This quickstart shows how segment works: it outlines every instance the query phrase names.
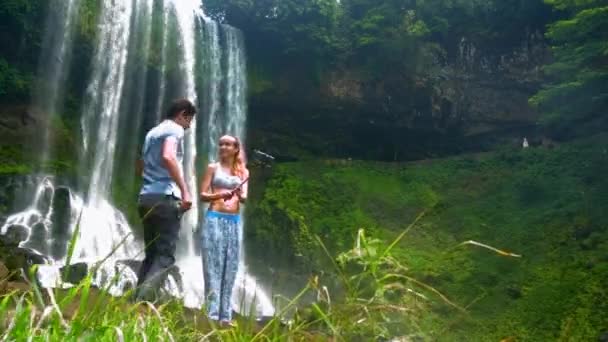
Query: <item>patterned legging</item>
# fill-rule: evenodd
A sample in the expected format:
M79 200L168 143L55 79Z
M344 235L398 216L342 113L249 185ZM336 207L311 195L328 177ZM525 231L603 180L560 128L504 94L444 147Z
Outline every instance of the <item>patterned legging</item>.
M240 226L239 215L208 211L206 215L202 235L202 254L205 285L207 313L210 320L232 321L232 290L235 282L238 269L240 247L239 232Z

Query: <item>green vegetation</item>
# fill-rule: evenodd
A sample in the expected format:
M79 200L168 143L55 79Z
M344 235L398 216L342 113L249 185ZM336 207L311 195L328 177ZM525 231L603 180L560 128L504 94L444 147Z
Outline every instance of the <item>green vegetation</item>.
M44 22L43 10L45 6L40 1L26 0L0 0L0 47L0 100L4 102L9 101L13 103L17 103L28 99L35 69L42 35L42 27L39 23Z
M15 68L2 58L0 58L0 96L5 97L18 98L28 93L31 82L31 75L25 75L19 70Z
M121 335L126 341L155 336L177 340L211 338L226 340L342 339L348 341L371 337L417 336L449 341L550 340L592 341L608 328L608 257L608 219L604 212L608 198L608 137L604 134L552 148L504 149L490 153L411 163L315 159L315 154L352 156L388 160L461 151L470 148L462 139L470 99L460 93L475 74L449 74L460 58L462 37L492 62L519 49L535 31L545 34L552 46L553 61L545 67L546 85L529 101L542 112L547 135L565 138L606 129L608 8L605 0L304 0L208 0L204 2L208 15L243 29L248 46L250 90L254 124L278 121L278 126L266 125L251 141L264 146L280 146L288 157L301 157L305 162L279 164L262 190L255 184L248 210L247 251L274 266L294 272L321 274L302 285L304 293L318 294L319 302L297 310L292 325L282 326L276 319L264 327L242 320L239 329L219 330L201 322L201 313L185 310L173 302L155 308L132 304L91 288L90 277L72 290L44 293L34 285L27 293L11 293L0 299L0 334L16 341L33 335L33 340L115 340ZM35 125L21 124L35 78L48 2L37 0L0 0L0 176L38 171L32 161L38 157L27 143L41 136ZM78 121L96 36L100 0L83 0L78 19L70 76L61 113L49 113L53 135L52 157L44 169L56 174L73 175L77 162ZM131 222L138 223L134 197L139 185L125 172L113 183L113 203L124 211ZM150 80L160 75L162 16L158 10L153 20L151 48L146 61L137 50L132 63L150 66ZM179 79L177 25L169 22L168 89ZM135 151L121 151L116 170L130 169ZM519 258L493 253L476 242L523 255ZM435 121L437 115L448 121L455 115L456 126ZM530 84L505 84L508 92ZM434 103L436 94L444 95L445 105ZM532 85L523 98L535 93L538 85ZM205 84L203 65L196 77ZM127 129L120 137L135 133Z
M251 50L254 56L276 53L296 58L301 61L308 57L320 58L323 65L331 65L345 59L361 62L367 60L378 67L388 68L400 65L399 72L408 71L402 68L414 62L422 63L425 61L413 59L424 48L423 42L439 42L451 35L458 37L466 35L481 44L491 44L497 40L515 42L522 37L521 25L530 25L530 29L543 26L548 13L547 8L541 0L521 2L516 0L500 1L493 0L471 1L462 0L398 1L344 0L339 2L332 0L310 1L250 1L235 0L231 1L205 1L204 5L208 13L219 20L223 20L244 30L250 41L263 41L270 50L260 51ZM398 61L396 52L404 53ZM504 49L508 47L497 44L497 47Z
M409 276L407 268L392 256L392 250L411 228L417 224L417 219L388 247L378 240L366 238L363 231L359 232L356 245L352 250L341 254L333 263L335 271L339 274L344 295L334 296L318 277L313 277L297 296L284 305L276 317L263 324L241 317L236 328L221 329L204 318L204 308L197 310L184 309L178 302L170 301L162 304L140 303L134 304L128 299L131 294L116 298L108 295L107 288L100 290L92 287L93 275L89 274L80 284L68 290L44 290L39 288L34 281L28 283L28 289L13 290L5 294L0 293L0 317L6 318L0 325L3 340L21 340L29 337L34 341L86 341L143 340L160 338L175 341L205 340L230 341L281 341L292 340L325 341L330 338L342 341L365 340L371 338L390 338L398 336L416 337L433 336L423 330L421 325L430 306L444 307L459 316L463 310L451 302L435 289ZM302 297L308 293L317 294L317 301L305 307L296 307ZM284 320L287 311L295 312L289 322ZM32 279L36 271L35 265L29 272ZM6 287L6 279L0 278L2 288ZM72 239L69 246L74 246L76 239Z
M436 317L429 315L425 331L438 333L448 340L477 341L495 341L512 336L518 340L544 341L555 340L594 340L608 324L605 283L608 279L605 251L608 246L608 221L604 212L608 197L608 154L605 148L608 136L601 136L551 149L505 150L489 154L465 156L443 160L404 164L338 161L279 164L260 201L250 205L248 235L249 251L276 265L279 259L299 264L302 269L317 269L319 260L324 260L322 251L313 246L314 234L320 235L333 253L353 243L352 239L360 228L366 229L371 237L390 242L422 210L427 214L392 252L395 258L408 267L420 279L440 290L456 303L469 309L470 315L461 317L439 310ZM465 248L458 245L470 239L524 256L520 258L495 257L486 250Z
M532 103L540 107L542 111L546 113L546 119L549 123L562 129L567 129L574 123L587 122L591 121L594 125L600 124L605 126L607 117L605 111L608 104L608 65L607 61L608 49L608 32L605 27L608 20L608 5L605 1L597 0L581 1L559 0L546 0L546 2L569 14L568 18L556 22L550 25L546 35L552 41L555 61L544 69L550 77L551 82L532 99Z
M23 156L20 150L15 146L0 146L0 175L7 174L26 174L31 172L30 165L26 164L23 160Z
M551 149L505 150L489 154L465 156L443 160L404 164L337 161L310 163L279 164L259 203L250 204L249 242L263 250L277 252L281 255L266 255L275 266L286 255L296 262L322 265L325 275L313 276L297 298L287 304L284 311L292 312L304 294L312 292L318 300L311 305L299 305L290 324L284 325L277 320L261 326L242 318L237 329L219 330L206 323L201 312L185 310L175 303L160 305L155 310L145 305L132 305L124 298L111 298L104 293L90 288L90 278L73 290L54 292L59 310L51 305L49 294L30 293L5 295L0 314L11 319L4 324L14 323L8 332L10 339L31 334L44 340L45 336L70 340L76 336L112 340L119 334L130 336L172 335L175 340L207 337L226 341L249 340L325 340L331 336L344 341L401 336L417 337L451 341L496 341L509 338L526 341L571 340L595 340L608 323L605 283L608 279L605 251L608 246L608 221L602 211L608 191L608 181L603 176L608 170L608 155L604 149L608 136L602 135ZM472 244L462 244L471 240L498 248L498 253ZM522 258L505 255L505 251L517 254Z

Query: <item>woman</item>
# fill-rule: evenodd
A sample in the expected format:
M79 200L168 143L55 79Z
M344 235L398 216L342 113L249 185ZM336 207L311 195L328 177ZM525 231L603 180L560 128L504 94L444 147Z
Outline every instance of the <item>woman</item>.
M247 179L249 174L242 157L241 148L238 138L227 135L220 138L219 143L219 162L210 164L205 173L202 180L200 197L202 201L210 203L205 219L202 235L202 249L207 309L207 313L210 320L219 321L223 324L232 325L232 318L231 299L239 262L240 240L239 236L240 206L247 198L248 186L243 181Z

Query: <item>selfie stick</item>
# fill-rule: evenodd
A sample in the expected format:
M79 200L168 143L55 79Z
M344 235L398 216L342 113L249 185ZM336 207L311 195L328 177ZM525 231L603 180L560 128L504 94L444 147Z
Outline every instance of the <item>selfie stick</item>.
M253 159L256 160L260 161L261 163L265 163L269 165L269 164L275 160L276 159L272 156L266 153L262 152L258 150L253 150ZM232 189L232 194L234 197L235 192L240 189L243 185L249 181L250 177L249 176L241 182L233 191ZM225 202L229 199L224 199Z

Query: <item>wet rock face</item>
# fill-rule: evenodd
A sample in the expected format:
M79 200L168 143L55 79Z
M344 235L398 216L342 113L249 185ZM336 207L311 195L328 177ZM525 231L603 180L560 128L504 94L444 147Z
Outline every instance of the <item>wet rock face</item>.
M67 249L67 244L70 239L70 226L73 213L70 192L69 188L65 187L58 187L54 193L51 219L52 225L52 230L51 234L52 238L50 249L51 256L57 260L65 256Z
M543 80L541 66L550 60L549 48L544 40L542 33L537 31L526 35L519 45L508 51L497 52L480 47L465 37L460 39L450 61L440 67L432 98L432 113L435 117L447 114L451 118L460 120L464 135L476 135L493 132L504 134L505 127L517 130L535 124L538 119L538 113L528 105L528 100L539 88Z
M28 238L30 233L28 228L24 226L20 225L13 225L8 227L5 234L0 236L0 241L8 246L17 246Z
M0 262L3 263L6 268L12 275L11 280L20 280L21 269L27 274L31 266L48 263L48 259L34 250L24 247L18 247L17 245L10 243L6 243L5 238L4 240L0 234Z
M22 208L27 205L28 199L35 191L37 177L33 175L0 175L0 215L6 216ZM6 220L4 219L2 223Z
M439 51L428 57L431 67L419 75L395 73L373 79L366 78L365 72L344 66L324 72L316 83L300 73L295 66L273 77L273 87L263 90L253 89L250 104L251 121L250 139L263 149L276 155L296 158L304 156L327 156L363 159L404 160L483 150L499 144L520 142L524 135L531 139L540 134L538 124L538 113L528 105L528 99L539 89L543 81L541 66L550 59L549 50L541 32L522 33L521 42L512 42L510 47L487 47L467 37L456 37L444 43Z
M89 271L89 266L85 263L76 263L60 268L60 272L62 276L62 280L67 283L76 284L80 283L87 275Z

